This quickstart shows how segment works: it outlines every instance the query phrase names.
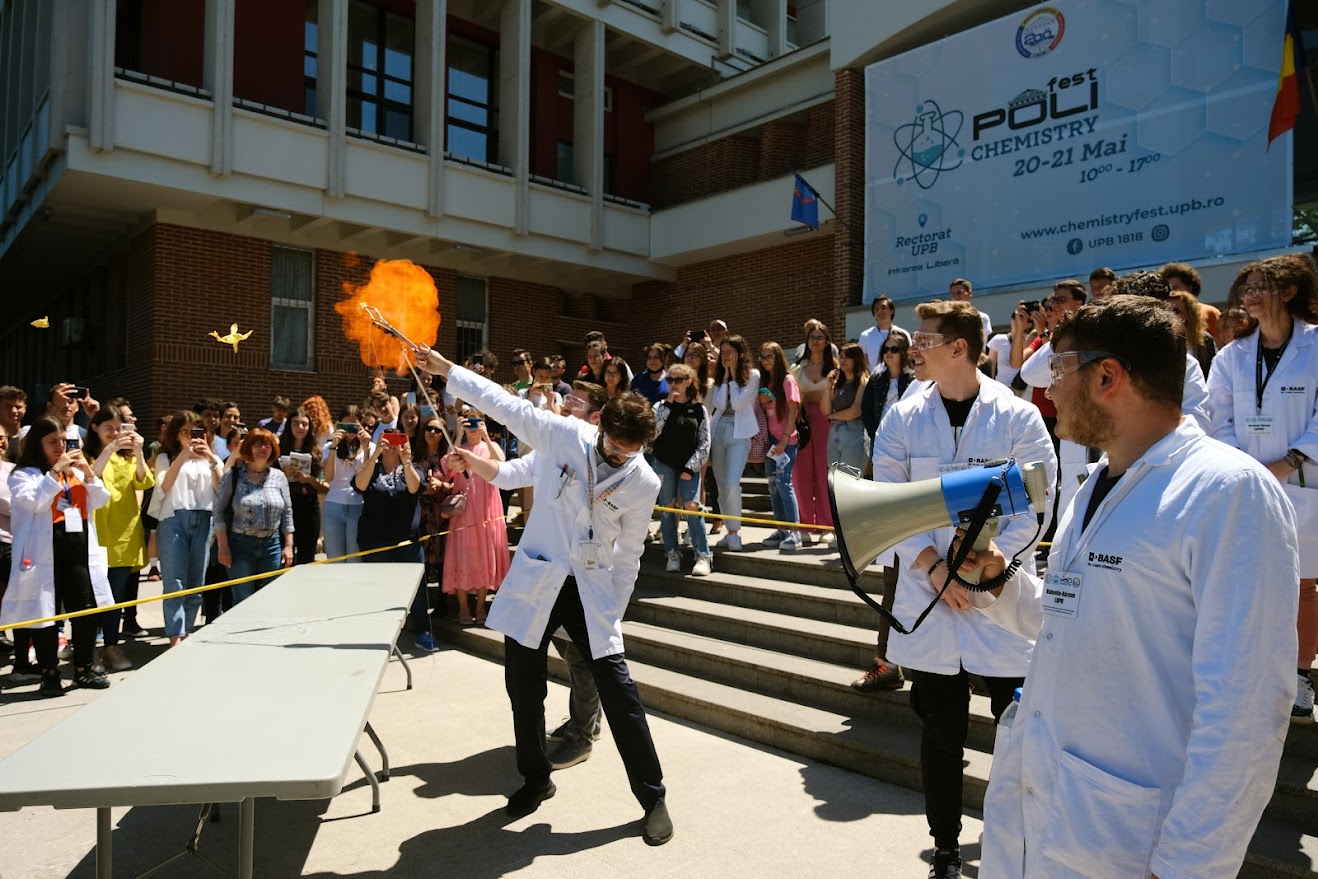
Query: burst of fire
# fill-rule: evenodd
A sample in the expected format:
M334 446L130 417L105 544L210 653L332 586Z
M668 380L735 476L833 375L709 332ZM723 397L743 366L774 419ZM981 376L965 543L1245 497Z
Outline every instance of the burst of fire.
M433 279L427 271L408 260L380 260L374 265L366 285L343 284L345 298L334 306L341 318L345 336L358 345L361 361L368 367L393 366L400 375L407 374L412 355L403 344L375 326L360 305L364 303L377 309L386 320L417 344L434 345L439 327L438 292Z

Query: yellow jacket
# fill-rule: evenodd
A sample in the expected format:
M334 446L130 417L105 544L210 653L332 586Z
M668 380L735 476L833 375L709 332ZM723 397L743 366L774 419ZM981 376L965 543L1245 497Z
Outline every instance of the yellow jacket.
M108 567L142 567L145 563L145 541L136 492L155 486L154 474L147 467L145 479L136 479L136 459L115 454L110 457L101 478L110 495L109 503L94 511L98 537L108 554Z

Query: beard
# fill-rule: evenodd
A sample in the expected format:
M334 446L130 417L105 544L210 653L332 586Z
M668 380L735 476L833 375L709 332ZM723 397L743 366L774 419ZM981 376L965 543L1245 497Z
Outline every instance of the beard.
M1095 402L1087 385L1082 384L1066 403L1058 408L1059 415L1056 430L1057 436L1084 446L1103 449L1115 433L1115 422L1111 415Z

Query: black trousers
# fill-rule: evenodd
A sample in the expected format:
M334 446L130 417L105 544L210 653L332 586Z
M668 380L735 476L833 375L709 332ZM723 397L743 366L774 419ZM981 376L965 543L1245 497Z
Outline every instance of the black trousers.
M318 494L297 494L291 498L295 530L294 537L294 565L308 564L315 560L316 548L321 533L321 508Z
M922 722L921 765L926 804L926 816L936 848L957 848L961 828L963 771L963 749L968 729L970 694L969 677L963 667L957 675L941 675L927 672L904 670L912 682L911 705ZM1000 678L983 676L990 693L992 712L996 721L1011 703L1015 688L1022 686L1023 678Z
M546 750L544 704L547 693L547 649L551 636L561 624L584 657L591 657L591 651L583 610L575 579L568 577L551 612L545 634L537 648L528 648L509 638L505 637L505 684L512 706L518 771L530 784L548 781L551 769ZM665 793L660 763L652 741L643 705L622 653L596 659L587 659L614 739L625 767L633 794L647 812Z

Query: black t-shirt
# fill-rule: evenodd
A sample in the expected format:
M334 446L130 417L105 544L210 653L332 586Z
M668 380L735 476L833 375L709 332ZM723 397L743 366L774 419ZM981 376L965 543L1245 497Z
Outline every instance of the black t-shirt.
M954 429L963 427L978 396L972 397L963 401L955 401L939 395L948 414L951 425Z
M417 504L417 496L408 490L404 471L400 469L390 473L385 473L383 462L377 461L375 472L367 489L363 493L363 507L359 522L358 541L360 549L372 549L394 544L409 539L412 535L412 523Z
M1092 517L1099 506L1119 481L1122 475L1108 476L1109 470L1105 466L1096 476L1095 486L1085 513L1081 531L1086 530Z

